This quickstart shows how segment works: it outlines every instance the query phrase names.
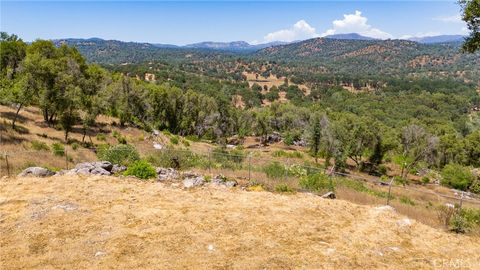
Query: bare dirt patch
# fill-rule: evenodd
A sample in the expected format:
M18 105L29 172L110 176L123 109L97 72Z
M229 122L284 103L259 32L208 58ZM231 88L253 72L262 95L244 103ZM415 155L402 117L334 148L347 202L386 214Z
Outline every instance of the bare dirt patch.
M71 177L32 178L3 178L0 183L0 269L109 269L113 268L174 269L326 269L434 269L438 263L461 259L463 268L478 269L480 261L480 242L478 238L447 233L418 223L387 209L355 205L341 200L326 200L309 194L284 195L262 192L249 192L236 189L216 189L209 187L187 190L170 187L157 182L145 182L130 178L96 177Z

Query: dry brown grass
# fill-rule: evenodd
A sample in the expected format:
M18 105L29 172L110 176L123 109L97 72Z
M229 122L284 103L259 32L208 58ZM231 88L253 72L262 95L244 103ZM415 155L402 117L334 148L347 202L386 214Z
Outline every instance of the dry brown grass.
M327 200L308 194L284 195L261 192L207 188L183 190L156 183L109 177L52 177L47 179L29 178L7 178L0 181L0 269L159 269L407 269L438 269L439 265L449 269L444 263L462 262L460 269L478 269L480 265L480 241L475 237L451 234L413 221L411 225L403 225L405 217L394 212L353 204L340 200Z

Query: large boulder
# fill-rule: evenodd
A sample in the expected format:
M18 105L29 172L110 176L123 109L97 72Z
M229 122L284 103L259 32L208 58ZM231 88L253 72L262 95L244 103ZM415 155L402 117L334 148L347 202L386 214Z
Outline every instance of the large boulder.
M51 176L55 174L54 172L48 169L40 167L29 167L21 172L18 176L23 177L29 176L40 177L46 177Z
M107 161L97 161L99 162L95 162L91 164L96 168L101 168L109 172L112 170L113 166L113 164L111 162Z
M95 175L111 175L111 173L103 168L101 167L95 167L94 169L90 171L90 174Z

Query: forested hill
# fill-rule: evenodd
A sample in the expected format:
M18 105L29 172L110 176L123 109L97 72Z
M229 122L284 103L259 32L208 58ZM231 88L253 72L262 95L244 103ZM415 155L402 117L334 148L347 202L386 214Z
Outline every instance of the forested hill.
M326 73L375 75L380 74L396 76L401 75L434 75L459 77L471 80L480 77L480 54L461 54L460 49L460 43L425 44L404 40L346 40L323 38L316 38L300 42L267 48L256 52L255 57L272 61L283 62L299 67L307 67L311 70L320 71Z
M103 64L139 63L153 61L162 61L170 63L221 62L234 60L240 57L253 61L272 61L288 64L288 70L294 73L306 75L310 73L321 74L353 75L362 77L389 76L396 77L409 75L416 76L458 78L467 81L477 82L480 77L480 54L461 54L460 49L460 43L425 44L404 40L350 40L326 38L317 38L304 41L269 47L253 52L242 50L233 51L188 47L179 47L145 43L125 42L112 40L92 39L66 39L53 41L56 45L65 44L76 47L86 58L88 62Z
M114 40L106 40L95 38L90 39L66 39L52 40L57 47L63 44L75 47L78 49L88 62L107 65L108 64L139 63L157 60L162 60L168 62L174 62L191 61L197 59L205 59L214 58L220 55L225 56L232 55L233 52L209 50L208 49L192 48L178 47L174 45L157 44L130 42L126 42Z

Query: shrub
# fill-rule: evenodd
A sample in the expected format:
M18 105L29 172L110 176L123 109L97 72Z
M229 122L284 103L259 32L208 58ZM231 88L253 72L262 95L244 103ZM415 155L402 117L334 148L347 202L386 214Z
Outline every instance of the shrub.
M322 173L316 173L318 174L314 174L306 176L301 178L300 182L300 186L303 188L314 191L320 191L325 190L334 191L335 187L333 182L331 178L330 178L326 175Z
M137 177L141 179L148 179L156 177L156 171L154 167L148 162L144 160L138 160L131 164L124 173L125 176L133 176Z
M54 155L59 156L64 156L65 154L65 149L63 145L59 143L53 143L52 146L52 151Z
M480 194L480 180L478 180L474 182L470 187L471 188L469 188L471 192L478 194Z
M207 168L209 165L207 160L201 156L194 153L188 150L177 151L173 149L165 149L163 150L156 153L158 154L147 156L146 160L152 164L156 166L170 168L182 169L186 169L194 167Z
M377 166L378 172L381 175L386 175L388 170L388 169L385 165L381 164L383 165L379 165Z
M43 150L47 151L51 149L49 147L45 142L37 141L33 140L31 143L32 150L33 149L39 151Z
M430 178L426 176L422 177L422 182L423 184L427 184L430 183Z
M179 142L179 138L177 136L173 136L170 138L170 142L174 145L177 145Z
M447 164L443 169L441 173L442 177L441 184L457 189L461 190L465 190L471 185L474 180L474 176L471 172L469 168L456 164Z
M80 146L79 144L75 142L74 144L73 142L71 146L73 150L77 150Z
M303 157L302 153L297 151L291 152L287 152L283 150L277 150L272 153L272 156L277 157L297 158L303 158Z
M99 141L106 141L106 135L102 133L100 133L96 135L96 139Z
M99 159L108 161L114 164L118 164L127 166L132 163L140 159L139 154L134 146L123 144L117 144L119 145L112 146L104 145L99 147L97 155Z
M307 176L308 172L306 169L299 165L295 164L289 167L288 168L288 175L298 177L302 177Z
M241 163L242 163L246 156L244 152L243 151L238 149L234 149L229 151L226 148L222 147L217 147L212 151L212 155L213 161L217 164L214 164L218 167L224 168L235 169L241 167Z
M285 184L280 184L276 186L275 187L275 191L281 193L294 193L295 191L287 185Z
M269 178L279 178L284 177L287 173L287 172L284 166L278 162L276 161L265 166L263 170Z
M186 139L193 142L197 142L201 140L200 139L197 135L189 135L185 137Z
M182 144L186 147L189 147L190 145L190 144L187 140L183 139L182 141L181 139Z

